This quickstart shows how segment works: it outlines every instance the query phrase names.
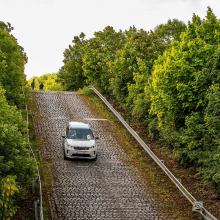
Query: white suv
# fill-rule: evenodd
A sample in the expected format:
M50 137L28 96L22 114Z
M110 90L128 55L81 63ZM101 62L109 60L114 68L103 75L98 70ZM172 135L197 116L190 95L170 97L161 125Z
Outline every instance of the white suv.
M66 129L66 135L61 137L65 138L64 139L63 143L64 153L64 159L73 158L86 158L96 160L97 158L97 148L95 140L99 138L94 138L93 132L92 131L90 125L85 123L79 122L69 122L69 124Z

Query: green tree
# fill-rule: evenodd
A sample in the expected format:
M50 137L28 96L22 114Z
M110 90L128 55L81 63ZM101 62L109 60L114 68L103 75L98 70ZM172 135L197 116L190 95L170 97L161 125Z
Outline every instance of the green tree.
M6 92L6 96L10 103L15 104L19 107L23 101L22 90L22 88L26 83L24 72L24 65L27 61L27 58L22 47L18 45L17 41L14 36L10 33L13 29L10 24L9 22L6 26L6 24L2 22L0 22L0 84L5 88Z
M47 91L60 91L64 90L63 86L58 78L58 74L54 73L47 73L49 74L44 74L38 77L33 77L29 80L28 81L29 86L31 86L31 84L33 81L34 79L34 84L35 84L34 88L35 90L39 90L39 84L42 83L44 84L44 90Z
M147 105L147 100L145 99L144 90L147 81L152 69L154 61L158 56L160 54L165 50L165 46L162 40L161 42L160 36L151 31L149 32L142 30L136 30L133 26L126 34L126 42L123 48L117 53L117 57L111 65L110 70L112 73L111 84L112 92L116 100L120 103L125 106L126 105L134 116L141 118L146 113Z
M87 78L88 83L97 86L100 90L106 94L110 94L109 80L111 77L111 73L109 70L109 66L111 62L113 62L116 56L116 52L123 46L124 42L124 35L122 31L116 32L112 27L108 26L102 31L94 33L94 37L88 41L88 43L86 46L85 53L83 59L83 69L84 73Z
M0 176L1 178L8 175L17 175L17 181L25 188L30 182L33 176L34 172L34 166L32 158L30 157L29 148L25 136L27 131L26 128L26 123L23 119L20 111L15 107L8 105L6 98L4 96L4 90L0 87L0 134L1 138L0 145Z
M208 182L211 182L217 190L220 195L220 77L219 79L220 73L220 67L218 67L218 82L215 82L210 88L207 93L206 98L208 103L206 108L205 111L204 118L206 131L205 136L206 149L210 149L210 151L206 150L206 157L203 157L201 162L204 168L205 169L200 169L200 171ZM219 66L220 57L219 50L218 55L218 64Z
M217 134L219 133L218 118L219 112L215 110L218 106L219 98L217 97L219 86L219 51L220 23L209 7L207 14L206 19L201 20L198 16L194 15L191 22L189 22L186 32L182 34L179 43L174 42L171 48L167 51L157 60L150 82L150 86L148 92L151 103L150 112L157 120L157 126L161 136L169 146L173 147L176 157L183 165L200 167L203 173L206 172L203 177L208 178L208 174L212 173L219 184L218 173L214 167L216 163L216 151L219 155L219 138ZM209 163L209 171L204 169ZM209 178L213 183L214 179Z
M36 173L35 168L34 162L30 155L29 148L28 144L25 137L27 131L25 122L22 117L21 112L15 107L8 104L6 99L4 95L4 90L0 87L0 138L1 136L0 145L0 210L0 215L1 219L10 219L15 214L16 208L18 204L14 203L18 198L24 198L31 184L31 182Z
M141 63L141 60L144 59L144 52L148 47L149 43L148 32L147 32L143 30L138 31L135 27L131 27L129 31L126 32L126 42L121 50L118 51L115 60L111 63L110 68L111 76L112 74L111 81L111 87L112 93L114 97L117 101L123 105L127 104L126 103L126 99L128 95L128 84L134 82L133 79L133 74L137 73L139 72L138 61ZM145 64L145 69L149 68L147 64Z
M82 69L83 63L84 48L87 42L85 39L85 35L86 34L82 33L78 36L75 36L72 42L73 44L68 46L70 47L64 51L64 61L63 59L64 64L61 68L58 75L59 81L67 90L76 90L83 87L86 83L86 78Z
M0 180L0 219L4 220L8 220L12 218L16 212L16 208L14 204L14 198L15 194L19 192L19 190L18 188L15 179L17 178L14 176L8 176Z
M180 36L182 32L185 32L186 28L186 27L185 23L177 19L173 19L173 20L170 19L166 22L168 23L158 25L154 30L154 33L169 47L171 42L174 40L180 41Z
M18 44L16 39L11 33L13 27L8 23L0 22L0 138L0 213L0 219L11 219L14 214L15 214L17 205L16 200L24 198L35 174L35 167L32 158L30 157L29 148L26 138L26 133L27 131L26 124L22 117L21 110L24 104L25 99L22 92L27 89L25 76L24 73L24 65L27 61L27 58L23 48Z
M135 118L144 120L147 124L149 121L149 117L148 112L150 103L147 97L146 93L148 86L148 79L151 74L153 65L158 56L162 54L167 47L168 49L170 45L174 40L177 41L180 39L180 35L186 30L186 26L183 22L176 19L173 19L164 24L158 25L154 30L154 32L148 32L148 34L144 36L144 34L136 44L142 49L135 48L140 52L137 55L137 63L138 67L137 72L133 73L133 83L129 83L128 86L127 106L130 110L132 114Z

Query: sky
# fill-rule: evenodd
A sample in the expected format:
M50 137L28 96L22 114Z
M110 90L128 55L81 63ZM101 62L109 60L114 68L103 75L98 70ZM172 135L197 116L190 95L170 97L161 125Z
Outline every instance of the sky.
M25 67L25 73L28 79L34 76L38 76L47 73L51 73L58 72L63 63L62 63L64 51L72 41L74 36L84 32L88 38L92 37L94 32L103 30L104 27L108 25L112 26L117 30L124 30L134 25L138 29L142 28L146 30L152 29L157 25L164 23L169 19L176 18L185 22L189 21L194 13L204 18L207 10L207 6L211 7L218 18L220 18L220 0L0 0L0 20L6 22L10 22L14 28L12 34L17 38L18 42L24 49L28 57L28 62Z

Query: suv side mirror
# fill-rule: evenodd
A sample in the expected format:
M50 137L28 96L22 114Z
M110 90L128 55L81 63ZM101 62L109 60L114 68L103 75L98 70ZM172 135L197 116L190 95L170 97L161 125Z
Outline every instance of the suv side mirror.
M95 140L98 140L99 138L100 137L95 137Z
M66 136L64 135L62 135L62 138L66 138Z

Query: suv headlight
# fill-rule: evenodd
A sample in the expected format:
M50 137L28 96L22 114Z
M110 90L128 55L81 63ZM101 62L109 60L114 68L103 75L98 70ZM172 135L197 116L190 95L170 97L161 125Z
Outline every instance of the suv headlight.
M70 148L75 148L73 146L66 144L65 147Z

